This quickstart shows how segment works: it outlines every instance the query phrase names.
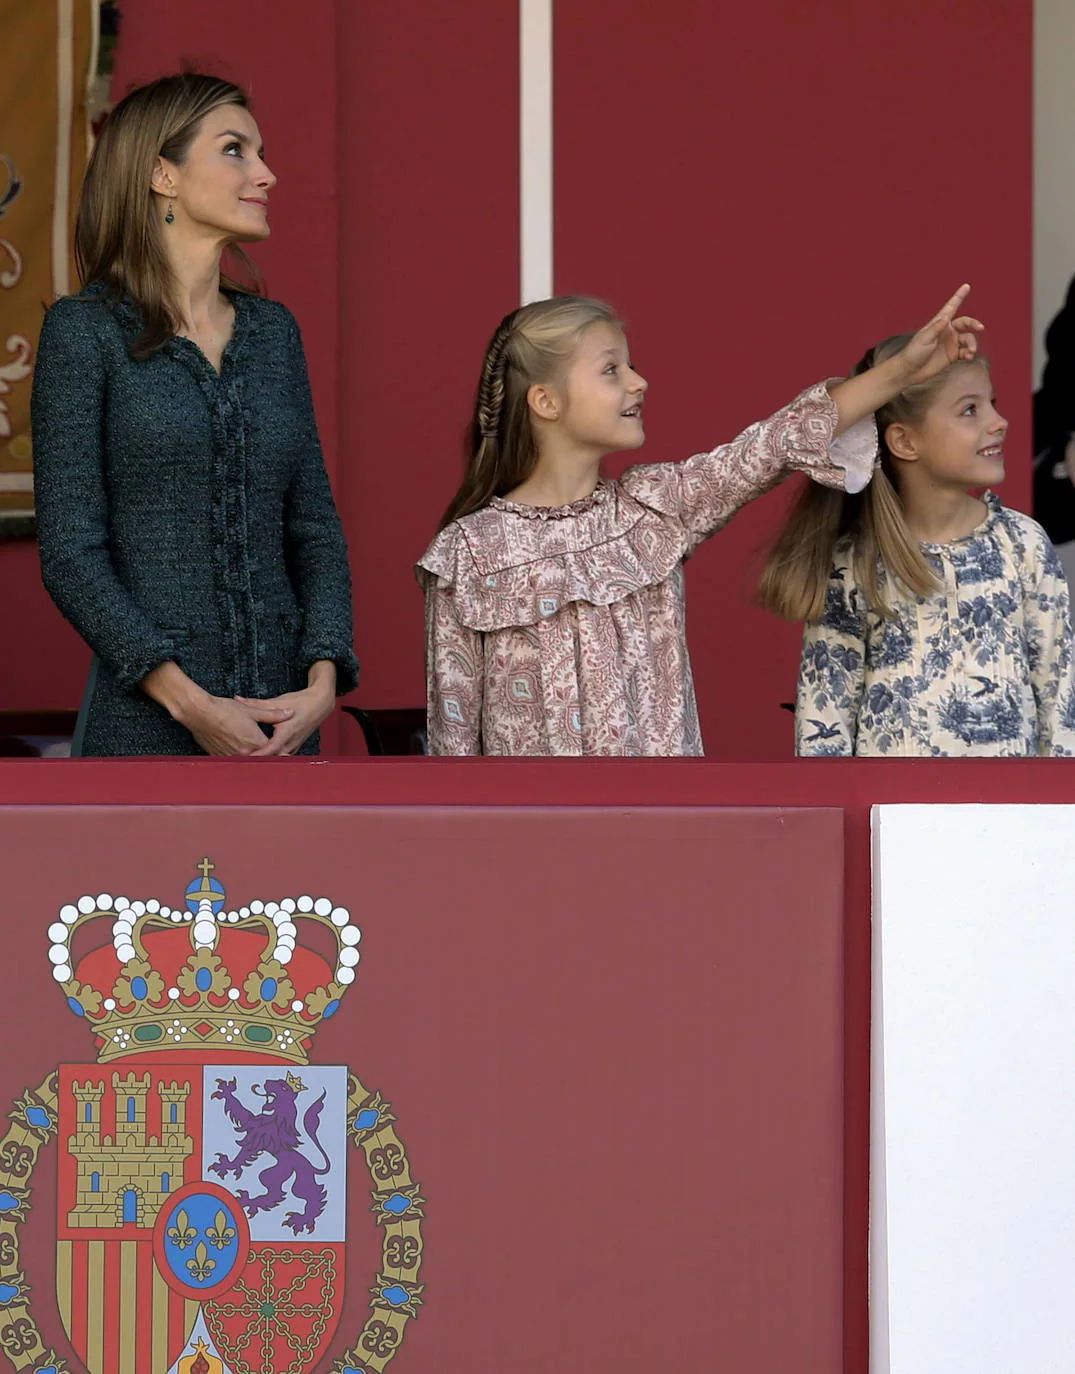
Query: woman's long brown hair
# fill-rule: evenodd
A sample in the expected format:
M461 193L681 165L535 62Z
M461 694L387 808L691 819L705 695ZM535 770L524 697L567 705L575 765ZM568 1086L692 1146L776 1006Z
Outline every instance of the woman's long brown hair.
M823 615L835 548L840 540L850 535L853 577L869 609L883 617L893 614L892 594L928 595L938 587L935 575L908 526L893 477L893 459L886 446L885 436L889 425L913 423L925 413L950 370L946 369L933 378L905 390L875 414L881 459L867 488L854 495L807 482L770 551L759 585L758 599L764 607L791 620L817 621ZM855 369L856 375L898 353L913 337L909 333L887 339L868 352Z
M563 296L528 304L510 313L500 322L486 350L467 445L467 464L463 482L443 515L439 529L487 505L494 496L503 495L530 477L538 456L531 424L527 394L533 384L558 380L569 360L585 327L601 321L620 327L620 321L610 306L591 297Z
M128 299L141 317L143 329L130 350L134 358L146 358L176 333L182 321L174 298L174 284L162 241L158 198L151 188L151 178L158 156L181 165L204 116L223 105L250 106L244 90L219 78L192 72L165 77L132 91L111 112L93 150L83 184L75 227L75 260L83 285L100 281L116 297ZM234 245L232 249L251 277L246 283L222 275L222 284L238 290L260 289L260 278L247 257Z

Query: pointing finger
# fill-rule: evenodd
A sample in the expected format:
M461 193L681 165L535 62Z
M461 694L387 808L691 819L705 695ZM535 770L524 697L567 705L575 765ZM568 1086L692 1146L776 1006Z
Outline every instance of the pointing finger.
M952 321L956 312L971 288L968 284L963 284L921 331L928 338L937 339L944 330Z
M969 284L963 283L949 299L939 312L937 318L944 317L950 319L954 317L961 304L969 293L971 288Z

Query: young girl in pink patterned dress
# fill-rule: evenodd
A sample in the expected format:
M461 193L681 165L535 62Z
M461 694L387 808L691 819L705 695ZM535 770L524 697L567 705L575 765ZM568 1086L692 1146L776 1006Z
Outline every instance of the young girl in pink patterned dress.
M485 354L473 426L473 449L465 479L417 569L426 597L429 749L432 754L676 756L703 753L685 634L682 562L741 507L797 470L826 485L858 492L872 476L877 446L873 412L914 382L927 379L956 359L974 357L980 322L957 313L969 289L964 285L897 356L851 379L814 385L769 419L752 426L731 443L680 462L634 467L615 482L600 476L603 455L641 447L645 381L632 366L622 325L608 305L585 297L561 297L520 307L500 323Z

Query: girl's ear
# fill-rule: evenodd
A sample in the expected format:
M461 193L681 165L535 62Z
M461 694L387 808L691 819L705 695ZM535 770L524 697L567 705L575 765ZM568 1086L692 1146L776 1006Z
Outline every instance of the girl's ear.
M547 421L554 421L559 418L560 408L560 402L554 390L549 385L542 383L535 383L527 390L527 401L529 409L537 418Z
M895 457L905 461L913 461L919 457L912 432L907 425L900 423L892 423L886 427L883 437L884 443L890 453Z

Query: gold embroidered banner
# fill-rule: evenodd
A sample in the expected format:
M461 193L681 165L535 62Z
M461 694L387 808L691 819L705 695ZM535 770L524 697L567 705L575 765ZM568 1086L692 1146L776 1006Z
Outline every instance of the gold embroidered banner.
M77 288L71 252L74 213L89 150L90 130L86 100L97 63L98 0L0 0L0 48L3 52L3 80L0 84L0 536L30 533L33 508L30 397L33 362L45 304Z

